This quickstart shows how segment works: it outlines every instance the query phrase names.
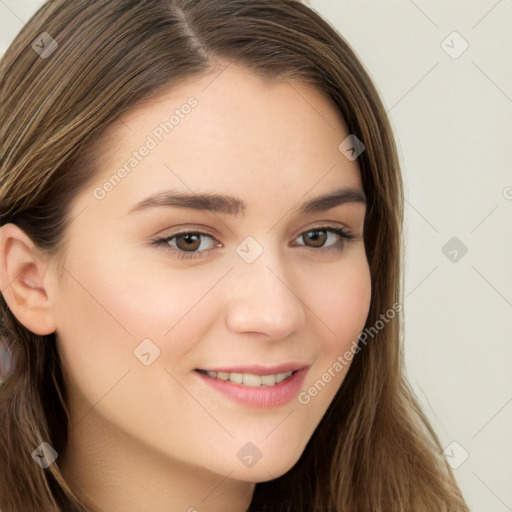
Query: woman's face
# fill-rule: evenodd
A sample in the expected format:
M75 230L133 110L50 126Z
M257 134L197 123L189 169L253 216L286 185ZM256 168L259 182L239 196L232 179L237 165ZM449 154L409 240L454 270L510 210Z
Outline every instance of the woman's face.
M370 276L363 240L365 202L357 162L349 160L337 147L349 136L332 105L315 89L296 82L268 83L238 68L230 67L222 72L193 79L122 117L110 128L98 175L73 201L62 278L50 277L52 309L69 395L75 436L104 440L97 453L108 453L109 443L124 442L127 449L206 469L244 481L257 482L281 476L295 464L344 379L349 366L338 363L363 330L370 303Z

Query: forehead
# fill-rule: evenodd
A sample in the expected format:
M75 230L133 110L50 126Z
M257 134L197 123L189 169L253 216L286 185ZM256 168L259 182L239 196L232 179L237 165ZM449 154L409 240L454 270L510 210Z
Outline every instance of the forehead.
M193 78L174 87L120 117L106 132L100 173L94 184L103 183L119 170L124 168L122 182L115 186L134 202L138 192L144 190L153 192L163 187L197 191L222 191L243 197L248 194L269 194L277 189L297 200L315 186L319 194L339 185L355 187L360 185L359 169L356 162L350 161L337 148L348 134L340 115L328 99L315 87L296 81L275 80L267 81L241 68L229 66L219 71Z

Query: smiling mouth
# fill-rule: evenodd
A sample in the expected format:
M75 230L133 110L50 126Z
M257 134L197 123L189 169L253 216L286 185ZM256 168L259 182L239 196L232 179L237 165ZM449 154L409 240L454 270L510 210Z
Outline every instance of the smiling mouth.
M270 387L275 386L288 379L299 370L290 371L276 374L264 375L259 375L247 373L225 372L219 372L197 369L195 371L214 379L225 381L229 381L235 384L250 387L263 387L265 386Z

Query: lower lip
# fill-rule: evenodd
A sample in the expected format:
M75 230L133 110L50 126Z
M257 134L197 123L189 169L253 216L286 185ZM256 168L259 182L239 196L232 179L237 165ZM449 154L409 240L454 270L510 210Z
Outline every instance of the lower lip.
M225 381L197 372L195 372L206 384L223 394L233 401L246 407L265 409L275 408L283 406L292 400L300 390L308 368L304 368L294 373L287 379L273 386L250 387L234 383L229 380Z

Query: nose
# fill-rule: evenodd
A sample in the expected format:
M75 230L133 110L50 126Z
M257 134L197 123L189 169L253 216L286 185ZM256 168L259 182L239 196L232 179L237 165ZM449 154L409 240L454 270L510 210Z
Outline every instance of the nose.
M234 333L258 333L273 339L282 339L298 331L304 326L306 318L305 306L295 283L286 276L291 275L277 259L263 256L251 264L240 261L232 273L229 285L229 301L226 314L226 326Z

